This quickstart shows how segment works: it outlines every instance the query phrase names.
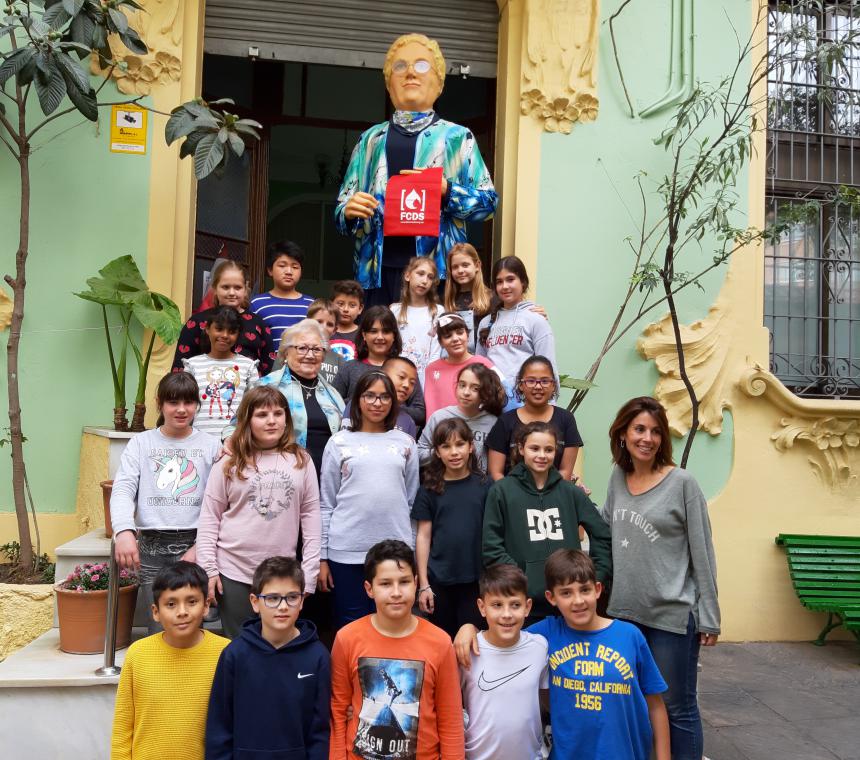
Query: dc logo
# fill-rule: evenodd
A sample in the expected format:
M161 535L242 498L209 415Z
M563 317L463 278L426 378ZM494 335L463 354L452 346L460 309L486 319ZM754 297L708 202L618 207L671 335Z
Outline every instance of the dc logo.
M420 193L414 188L407 193L406 189L401 190L401 208L411 211L423 212L425 209L425 199L426 195L423 189Z
M527 509L527 520L529 527L529 537L531 541L554 540L564 540L564 535L561 526L561 522L558 508L551 508L543 511L536 509Z

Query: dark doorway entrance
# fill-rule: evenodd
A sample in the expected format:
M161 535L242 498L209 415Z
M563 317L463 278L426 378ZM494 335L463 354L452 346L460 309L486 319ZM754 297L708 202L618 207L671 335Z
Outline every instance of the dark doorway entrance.
M232 97L237 111L263 123L261 141L245 154L242 160L230 164L223 177L211 177L198 184L193 303L196 307L205 291L208 273L219 252L244 263L257 291L266 289L264 259L266 244L278 240L291 239L303 247L307 255L300 291L315 296L328 296L332 281L352 277L352 242L335 231L333 215L337 194L350 154L362 131L390 117L390 106L380 70L309 63L269 61L205 54L203 69L203 98ZM436 109L442 117L471 128L492 174L493 168L495 120L495 79L475 77L463 78L449 73ZM492 224L471 225L468 238L480 252L487 272L491 255Z

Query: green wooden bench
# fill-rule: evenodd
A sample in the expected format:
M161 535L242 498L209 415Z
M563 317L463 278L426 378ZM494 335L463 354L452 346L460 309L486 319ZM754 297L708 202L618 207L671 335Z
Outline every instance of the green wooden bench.
M860 537L781 534L775 538L776 544L785 548L793 586L802 604L810 610L828 613L827 624L813 643L822 647L829 632L840 625L851 631L860 642Z

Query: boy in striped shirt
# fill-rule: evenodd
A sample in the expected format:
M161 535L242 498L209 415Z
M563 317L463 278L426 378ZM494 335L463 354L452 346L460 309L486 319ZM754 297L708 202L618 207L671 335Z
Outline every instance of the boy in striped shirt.
M272 278L273 286L271 290L252 297L249 310L264 320L271 331L273 345L279 345L281 335L283 331L306 317L308 308L314 299L299 292L297 286L301 278L304 259L304 252L298 245L290 241L282 241L271 244L266 260L267 274Z

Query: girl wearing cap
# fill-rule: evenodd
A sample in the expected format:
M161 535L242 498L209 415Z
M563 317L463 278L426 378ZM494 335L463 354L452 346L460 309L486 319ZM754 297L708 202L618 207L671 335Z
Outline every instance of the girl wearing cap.
M478 363L496 371L501 380L505 380L488 358L471 354L468 349L469 337L469 329L465 321L458 313L443 313L438 319L436 327L438 343L447 352L446 356L430 363L425 370L424 390L426 413L428 419L436 410L457 404L455 392L458 374L463 367L471 363Z

